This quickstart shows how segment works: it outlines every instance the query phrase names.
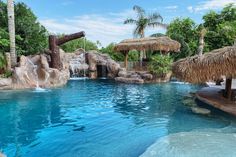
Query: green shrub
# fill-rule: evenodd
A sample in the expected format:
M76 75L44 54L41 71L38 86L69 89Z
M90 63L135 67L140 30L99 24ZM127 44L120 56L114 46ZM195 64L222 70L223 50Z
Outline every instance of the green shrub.
M160 76L162 76L166 74L171 71L171 65L173 61L171 57L169 55L165 56L166 55L154 55L151 59L151 60L148 65L148 70L155 75Z
M3 74L4 78L8 78L11 77L13 73L12 72L12 71L7 70L6 72L5 70L4 76Z
M6 64L6 58L4 54L5 53L0 52L0 69L5 69L6 67L7 62Z

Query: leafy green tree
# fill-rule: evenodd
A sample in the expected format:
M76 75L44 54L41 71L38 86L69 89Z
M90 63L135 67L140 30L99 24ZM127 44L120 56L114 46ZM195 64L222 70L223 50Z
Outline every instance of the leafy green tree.
M15 7L16 21L16 34L21 35L19 36L23 39L17 42L18 48L18 54L21 54L26 55L38 53L48 47L48 34L46 29L38 22L37 18L31 10L31 9L27 7L24 3L17 3Z
M198 45L198 36L197 26L195 22L192 19L188 18L177 18L170 23L167 29L167 33L166 34L171 38L178 41L181 45L181 49L179 53L172 54L175 60L189 56L193 55L197 53Z
M154 34L153 34L149 37L162 37L166 35L161 33L156 33Z
M162 23L163 21L163 20L162 16L158 13L153 13L149 15L147 15L144 9L136 5L133 8L133 9L137 14L137 19L128 18L128 19L124 21L124 24L135 24L136 26L135 31L134 29L133 35L137 37L138 36L142 37L141 38L145 37L145 29L148 27L155 27L159 26L164 27L166 26Z
M86 39L87 38L81 38L79 39L73 40L66 43L61 46L62 49L66 52L73 52L78 49L80 48L84 48L83 49L85 48L86 51L93 50L98 50L97 44L91 41Z
M188 44L188 43L185 42L184 37L178 34L173 34L172 37L172 39L177 41L181 44L181 48L180 52L175 53L171 53L171 55L175 61L180 59L183 58L187 57L192 55L192 52Z
M16 50L18 55L28 55L37 53L43 50L48 47L48 34L46 29L38 22L37 18L31 10L31 9L27 7L24 3L15 3L15 17L16 37ZM0 2L0 24L1 22L0 28L4 30L7 30L8 26L7 17L7 7L5 3L1 1ZM4 47L4 51L5 51L9 52L9 48Z
M169 72L171 71L171 66L173 62L172 58L168 55L163 55L157 54L159 55L154 55L148 65L148 70L154 74L158 76L163 76Z
M118 52L115 52L114 49L115 45L116 44L112 43L110 44L106 47L104 49L104 47L100 49L100 52L103 53L108 54L113 60L117 61L121 61L123 62L125 57L122 53ZM138 61L139 59L139 52L138 52L135 50L131 51L130 51L128 55L129 62L130 61Z
M9 50L10 43L9 38L8 32L5 30L1 28L0 29L0 72L1 74L1 69L4 69L6 65L6 61L5 54L6 50Z
M209 51L223 47L233 45L234 41L236 38L236 7L232 4L229 5L222 9L222 11L218 13L214 11L212 11L203 16L204 23L203 24L204 26L208 31L205 38L206 46Z
M0 52L5 52L9 51L9 48L10 44L8 32L4 29L2 28L0 28Z

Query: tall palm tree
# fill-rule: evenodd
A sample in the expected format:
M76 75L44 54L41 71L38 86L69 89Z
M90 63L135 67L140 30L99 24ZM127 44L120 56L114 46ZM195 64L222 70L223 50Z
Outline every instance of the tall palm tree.
M202 56L204 48L204 43L205 45L204 40L205 36L207 32L208 31L204 28L202 28L199 33L199 40L198 55L201 56Z
M158 13L157 12L147 15L144 9L139 6L135 5L133 8L133 9L137 14L137 19L135 19L129 18L124 21L124 24L135 24L136 26L133 33L134 37L139 37L144 38L145 36L145 29L148 27L161 27L166 28L166 25L162 23L163 21L163 20L162 16ZM140 60L141 62L143 58L146 58L146 53L143 51L141 51L140 54ZM142 62L141 63L142 65Z
M124 24L135 24L136 26L133 33L134 37L138 37L138 36L142 38L145 37L145 29L148 27L161 27L166 28L166 25L162 23L163 21L163 20L162 16L158 13L156 12L149 15L147 15L144 9L139 6L135 5L133 8L133 9L137 14L137 19L135 19L129 18L124 21Z
M7 0L7 4L8 20L8 28L9 32L10 46L11 62L11 66L14 67L16 66L17 62L16 54L15 37L15 24L14 7L14 0Z

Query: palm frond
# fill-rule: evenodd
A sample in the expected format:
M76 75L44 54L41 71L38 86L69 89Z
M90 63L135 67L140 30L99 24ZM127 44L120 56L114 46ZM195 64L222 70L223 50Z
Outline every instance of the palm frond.
M158 13L153 13L149 15L148 18L150 22L151 24L151 22L155 22L158 21L163 22L163 17Z
M135 38L138 37L142 37L142 34L143 28L139 26L137 26L134 30L133 35Z
M164 24L160 22L152 22L147 24L149 25L147 26L152 27L161 27L166 29L168 26L167 24Z
M145 10L144 9L137 5L136 4L133 8L133 10L137 12L138 14L138 16L143 16L145 14Z
M136 20L129 18L128 20L127 18L124 22L124 24L136 24L138 22Z

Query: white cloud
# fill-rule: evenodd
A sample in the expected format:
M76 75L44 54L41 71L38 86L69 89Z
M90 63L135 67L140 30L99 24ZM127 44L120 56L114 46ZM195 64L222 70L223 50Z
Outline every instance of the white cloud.
M206 10L219 9L220 9L227 5L228 4L232 3L236 5L236 0L208 0L206 1L200 2L196 7L192 7L192 6L187 7L187 9L191 12L198 12Z
M176 5L172 6L168 6L164 8L166 9L173 10L175 10L179 7Z
M188 6L187 9L188 11L192 13L193 11L194 13L194 8L192 6Z
M54 19L42 19L40 20L41 24L45 26L50 32L55 33L65 33L67 34L76 32L81 31L85 31L86 35L87 38L95 42L98 40L102 43L103 46L105 46L112 42L119 42L124 39L128 38L132 38L132 34L134 27L133 25L124 25L123 22L126 18L131 17L135 15L134 13L128 10L125 11L120 13L108 13L107 16L92 14L77 16L70 18L62 19L58 20ZM155 29L148 30L147 35L160 31L160 28L155 28Z

